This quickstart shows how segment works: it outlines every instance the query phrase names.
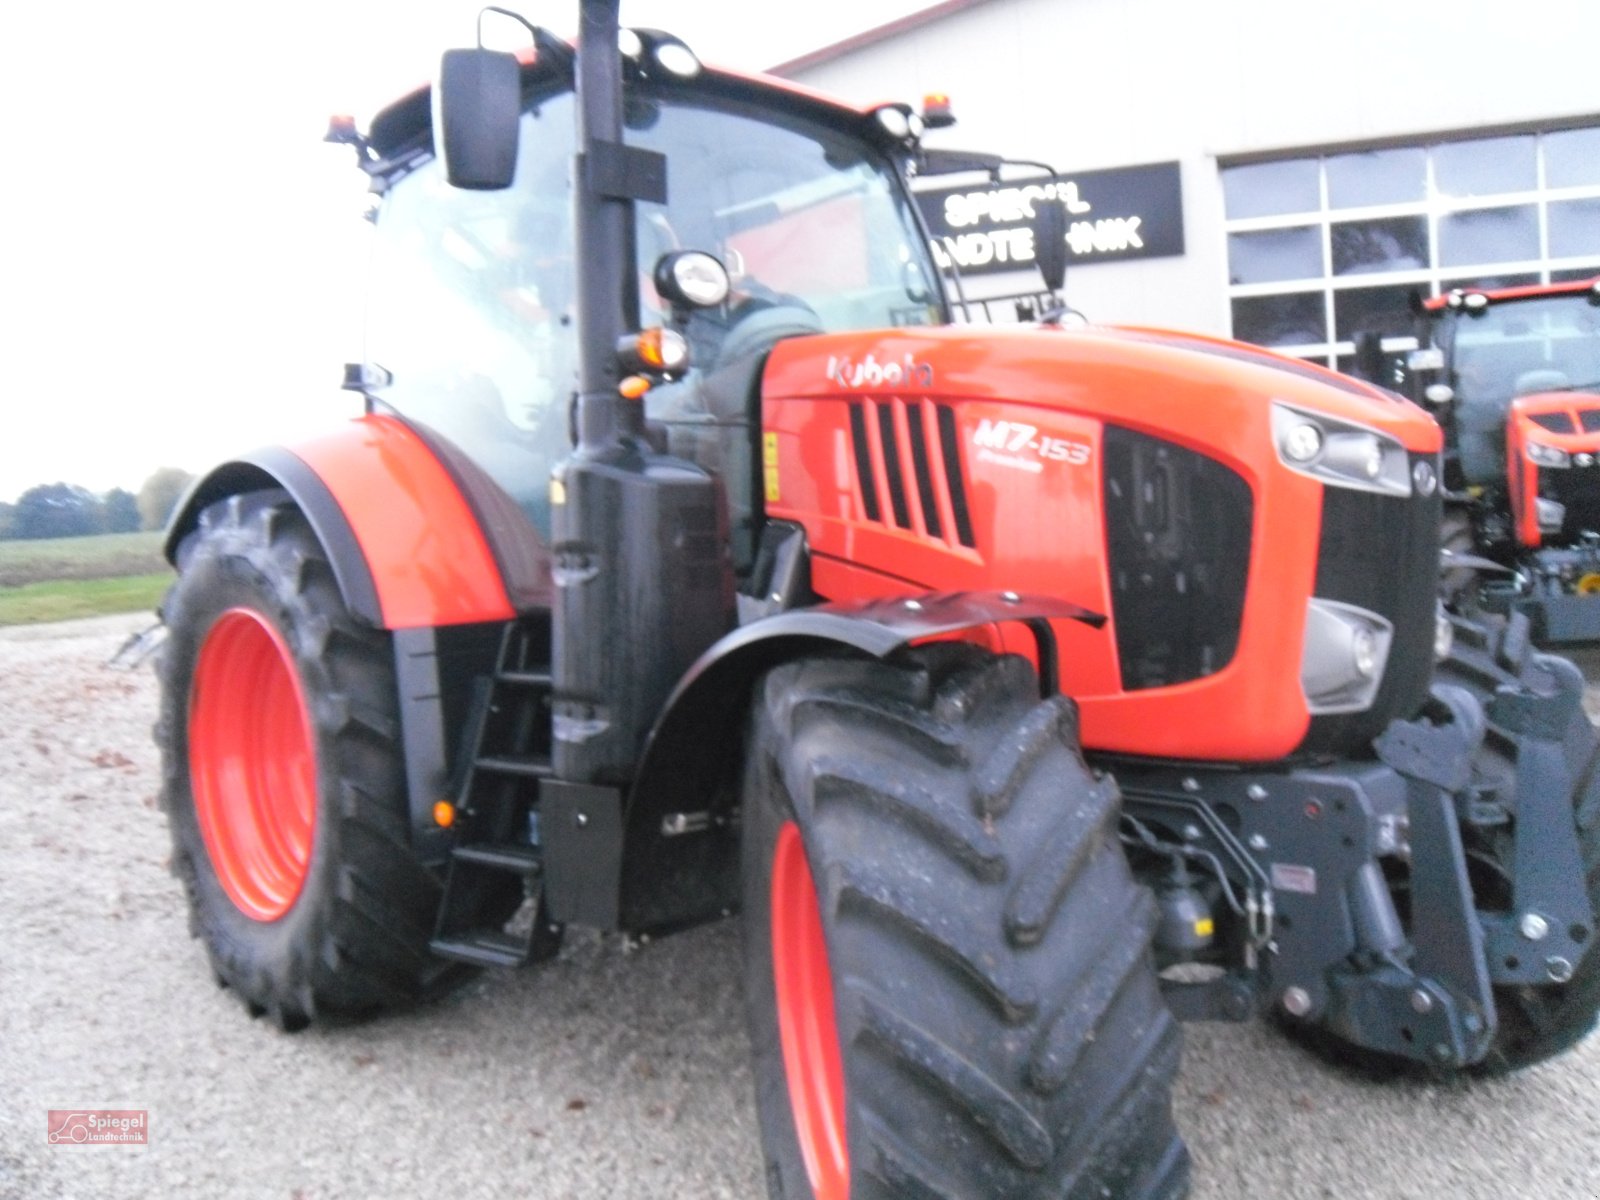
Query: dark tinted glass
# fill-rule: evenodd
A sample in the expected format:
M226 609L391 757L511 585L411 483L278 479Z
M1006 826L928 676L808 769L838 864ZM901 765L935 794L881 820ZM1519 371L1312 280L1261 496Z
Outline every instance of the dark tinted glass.
M1334 291L1334 304L1336 340L1351 341L1358 332L1373 331L1385 336L1402 336L1412 332L1413 318L1408 305L1410 293L1414 290L1425 290L1425 285L1391 285L1392 286L1343 289Z
M1548 188L1600 184L1600 128L1587 128L1547 133L1542 138L1545 161L1545 181Z
M1426 184L1426 153L1420 146L1329 156L1326 163L1329 208L1341 208L1424 200Z
M1428 234L1426 217L1408 216L1360 221L1338 222L1331 226L1331 249L1334 275L1425 269L1428 265Z
M1320 226L1231 234L1228 239L1230 282L1234 284L1248 284L1321 277L1324 272Z
M1600 255L1600 198L1585 199L1551 202L1548 206L1549 255L1554 258Z
M1535 158L1535 139L1533 134L1442 144L1433 148L1436 190L1447 196L1464 197L1534 189L1537 185Z
M1232 301L1233 336L1237 339L1269 347L1323 342L1327 340L1323 295L1320 291L1261 297L1237 298Z
M1439 222L1439 261L1442 266L1455 266L1479 263L1535 259L1540 258L1537 209L1533 204L1467 211L1445 215Z
M1382 358L1383 365L1378 379L1371 381L1382 387L1397 391L1404 391L1406 384L1406 352L1385 353ZM1346 354L1335 357L1335 369L1344 374L1357 375L1357 363L1354 354Z
M1232 219L1317 211L1320 207L1318 162L1314 158L1247 165L1229 168L1222 172L1227 218Z

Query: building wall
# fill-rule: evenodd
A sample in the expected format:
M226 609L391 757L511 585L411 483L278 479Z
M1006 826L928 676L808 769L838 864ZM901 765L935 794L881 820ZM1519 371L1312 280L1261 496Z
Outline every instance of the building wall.
M1158 324L1224 334L1231 330L1223 200L1217 164L1252 156L1456 135L1466 131L1600 123L1594 48L1600 37L1600 4L1593 0L1454 0L1446 5L1409 0L1345 0L1335 5L1292 0L992 0L790 74L801 83L863 103L949 92L959 124L929 135L928 145L981 149L1049 161L1066 172L1175 160L1181 163L1186 253L1180 258L1078 266L1068 274L1069 302L1096 321ZM1030 286L1028 274L982 282L989 295Z

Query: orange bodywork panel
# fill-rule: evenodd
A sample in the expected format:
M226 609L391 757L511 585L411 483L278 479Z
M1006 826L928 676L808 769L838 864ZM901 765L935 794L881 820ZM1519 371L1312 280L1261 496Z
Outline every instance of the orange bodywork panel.
M1507 432L1508 487L1518 543L1528 547L1539 547L1543 540L1537 518L1540 467L1528 457L1527 448L1530 440L1564 451L1575 459L1584 454L1600 460L1600 428L1586 430L1585 417L1591 425L1600 426L1600 395L1563 391L1524 396L1512 401ZM1571 432L1558 432L1542 425L1539 418L1564 417Z
M1172 442L1227 465L1249 485L1252 501L1251 556L1238 644L1230 662L1203 678L1158 688L1124 690L1113 622L1097 630L1079 622L1056 621L1062 691L1079 701L1085 747L1157 757L1193 752L1196 728L1208 728L1207 757L1266 762L1289 754L1305 735L1311 718L1298 675L1308 599L1314 592L1323 485L1279 463L1270 429L1272 398L1390 434L1412 452L1437 453L1443 440L1436 424L1415 405L1311 367L1226 343L1139 330L1033 328L968 331L959 327L797 339L776 347L763 386L764 473L768 515L804 526L813 558L813 587L831 601L926 591L1005 589L1053 595L1103 614L1112 614L1102 460L1104 430L1110 424ZM940 458L953 440L960 462L942 464L965 481L964 530L946 477L937 468L912 477L912 464ZM1030 636L1021 629L987 633L1020 651ZM863 495L861 479L870 473L875 495ZM862 440L869 470L856 470ZM900 487L882 485L900 471Z
M375 585L385 629L403 629L511 619L515 614L494 558L475 517L453 479L419 437L394 417L368 415L329 435L289 448L318 475L337 501L365 557Z

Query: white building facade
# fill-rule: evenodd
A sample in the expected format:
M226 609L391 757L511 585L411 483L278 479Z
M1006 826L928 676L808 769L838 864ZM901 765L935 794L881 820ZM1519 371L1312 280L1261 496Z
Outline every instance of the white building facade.
M928 134L926 145L1047 161L1062 172L1071 225L1067 299L1093 321L1166 326L1242 338L1330 365L1346 366L1355 332L1407 333L1407 294L1465 286L1493 286L1600 275L1600 0L1341 0L948 0L883 28L781 65L774 73L862 104L948 93L958 125ZM993 261L1013 246L1004 213L977 214L965 193L942 205L956 224L936 231L954 256L978 263L968 291L991 295L1034 288L1038 276ZM960 235L988 231L986 242Z

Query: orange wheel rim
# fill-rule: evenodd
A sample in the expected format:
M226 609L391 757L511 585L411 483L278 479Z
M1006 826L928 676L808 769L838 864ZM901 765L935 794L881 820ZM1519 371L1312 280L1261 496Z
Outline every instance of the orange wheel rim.
M788 821L779 832L773 860L771 892L771 938L778 1024L789 1097L800 1148L815 1200L848 1200L850 1187L844 1111L844 1084L827 950L815 886L797 825Z
M196 664L189 710L189 758L191 782L199 828L218 881L230 899L247 917L264 922L280 919L294 904L308 877L316 816L316 766L311 724L291 652L279 631L258 612L238 607L224 612L208 631Z

